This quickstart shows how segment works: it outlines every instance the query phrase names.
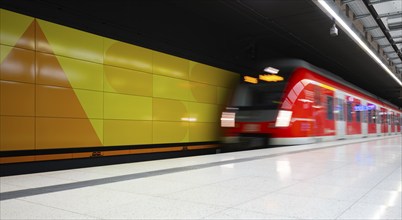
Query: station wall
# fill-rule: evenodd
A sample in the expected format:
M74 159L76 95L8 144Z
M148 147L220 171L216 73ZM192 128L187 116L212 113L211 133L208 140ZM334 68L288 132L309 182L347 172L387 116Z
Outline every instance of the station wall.
M219 124L220 112L238 80L239 75L235 73L193 61L74 29L42 20L1 9L0 14L0 83L0 151L30 150L68 148L175 143L202 142L215 141L219 139Z

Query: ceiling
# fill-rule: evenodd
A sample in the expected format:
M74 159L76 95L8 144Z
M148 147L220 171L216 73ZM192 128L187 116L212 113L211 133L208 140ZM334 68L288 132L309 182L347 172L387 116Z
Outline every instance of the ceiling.
M237 72L246 74L260 71L266 65L266 61L272 58L299 58L331 72L360 87L402 108L402 87L395 81L346 34L339 27L339 33L337 37L330 37L329 30L334 22L311 0L164 0L120 0L92 1L60 0L56 1L48 0L2 0L2 8L25 14L60 24L107 37L179 56ZM400 56L392 45L388 50L394 49L395 53L394 62ZM367 3L390 0L363 0ZM351 0L336 0L346 4L351 4ZM378 10L379 15L387 12ZM366 4L370 8L375 4Z

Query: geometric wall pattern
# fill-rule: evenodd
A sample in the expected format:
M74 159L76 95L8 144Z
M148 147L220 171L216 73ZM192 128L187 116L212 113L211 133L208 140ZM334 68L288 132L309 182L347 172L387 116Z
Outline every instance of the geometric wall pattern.
M219 139L219 123L220 113L239 78L238 74L189 60L92 34L9 11L0 8L0 151L48 149L128 145L214 141Z

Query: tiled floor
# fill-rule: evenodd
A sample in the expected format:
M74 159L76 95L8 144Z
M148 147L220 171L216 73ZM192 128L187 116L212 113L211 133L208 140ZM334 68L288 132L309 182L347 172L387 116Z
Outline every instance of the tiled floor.
M384 137L321 143L308 145L276 148L154 161L33 174L4 177L0 178L0 219L401 219L401 193L402 189L401 168L401 135Z

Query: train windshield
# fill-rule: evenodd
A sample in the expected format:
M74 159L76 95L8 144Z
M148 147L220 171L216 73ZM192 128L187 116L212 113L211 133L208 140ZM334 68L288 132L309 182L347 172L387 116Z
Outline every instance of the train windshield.
M234 94L231 105L234 107L244 110L274 109L278 109L281 102L282 95L286 85L285 81L281 82L267 83L249 84L243 83L239 85Z

